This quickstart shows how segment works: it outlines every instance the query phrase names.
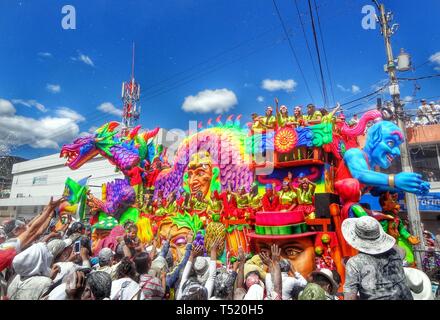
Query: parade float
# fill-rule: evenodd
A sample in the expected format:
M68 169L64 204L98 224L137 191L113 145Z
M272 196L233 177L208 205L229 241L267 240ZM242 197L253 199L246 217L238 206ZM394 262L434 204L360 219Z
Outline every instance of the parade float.
M400 191L421 194L429 191L429 186L418 174L401 172L395 175L383 174L379 169L387 169L395 158L400 155L399 146L403 141L403 134L395 124L381 119L381 113L376 110L366 112L355 126L349 126L342 115L336 115L335 110L321 119L320 123L308 124L301 120L283 121L282 113L273 116L270 109L264 117L253 115L253 122L243 125L238 117L229 116L223 124L220 115L213 123L210 119L205 127L199 125L199 131L190 133L177 148L173 163L168 163L165 147L153 143L159 129L143 131L139 126L128 129L116 122L105 123L91 135L78 138L72 143L63 146L60 155L67 159L66 164L73 171L100 154L125 177L103 184L101 200L87 192L88 217L96 241L104 241L111 230L130 221L138 226L138 236L145 245L154 238L171 239L171 249L174 259L180 259L184 254L189 233L197 243L203 243L207 250L219 238L224 245L219 250L218 259L227 264L235 261L240 246L250 256L269 249L272 242L280 245L282 257L289 260L296 270L307 277L314 269L325 268L337 270L344 282L344 260L356 253L345 241L341 232L342 220L369 214L380 220L385 230L398 239L398 244L406 249L408 263L414 263L411 246L419 242L403 228L397 214L399 209L395 204L393 194ZM372 212L358 203L361 196L365 191L381 198L384 212ZM356 139L366 133L365 145L361 147Z

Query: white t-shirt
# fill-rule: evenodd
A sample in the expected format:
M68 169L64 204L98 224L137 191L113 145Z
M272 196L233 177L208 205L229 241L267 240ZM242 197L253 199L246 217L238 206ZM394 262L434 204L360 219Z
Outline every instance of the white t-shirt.
M111 300L127 300L138 299L133 297L139 293L139 300L144 300L144 296L138 283L130 278L121 278L112 282L111 293L111 297L110 295Z

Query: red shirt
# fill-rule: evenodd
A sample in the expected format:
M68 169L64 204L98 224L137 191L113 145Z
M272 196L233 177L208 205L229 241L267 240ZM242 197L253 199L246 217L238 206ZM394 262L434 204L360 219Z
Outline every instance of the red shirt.
M271 201L268 194L265 194L262 199L262 204L264 212L265 211L278 211L280 206L279 199L278 195L272 195L272 199Z

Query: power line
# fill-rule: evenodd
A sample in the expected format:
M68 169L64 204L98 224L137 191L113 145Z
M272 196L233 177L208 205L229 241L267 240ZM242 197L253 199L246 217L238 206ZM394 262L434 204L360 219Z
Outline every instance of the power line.
M303 34L306 44L307 49L312 66L314 73L317 84L318 83L320 90L322 90L320 81L319 81L315 65L314 61L309 44L306 33L303 21L301 17L301 14L298 7L297 0L294 0L298 17L300 22Z
M322 68L321 60L318 42L317 37L314 20L311 4L311 0L308 0L308 3L311 21L312 27L312 31L313 33L315 46L318 59L318 62L320 73L322 84L322 89L324 98L324 102L325 106L328 106L328 100L327 93L324 76Z
M199 75L195 77L188 77L187 79L183 79L178 81L175 86L163 90L159 90L155 93L149 96L141 97L141 100L145 102L154 98L162 95L177 88L202 77L212 73L221 68L228 65L235 63L256 53L260 51L274 46L280 43L285 40L284 37L283 39L279 39L269 45L264 46L254 50L245 55L241 56L234 60L221 63L216 65L212 68L204 72L199 72L195 74Z
M368 97L370 97L378 93L384 89L384 88L388 86L388 82L387 84L373 92L368 94L361 97L345 103L341 104L341 106L344 106L352 103L355 102L359 101Z
M434 74L436 75L431 75L425 76L414 78L397 78L397 80L408 81L420 80L432 78L440 77L440 74Z
M326 50L325 46L323 33L321 28L320 19L318 11L318 8L315 0L313 0L314 2L315 10L317 18L318 24L318 28L320 35L321 42L323 50L324 56L324 61L326 66L327 72L329 79L331 92L333 103L334 105L336 101L334 95L333 81L331 75L329 66L327 58Z
M226 49L203 61L193 65L170 76L157 82L150 85L145 85L146 88L143 90L150 90L150 89L174 79L179 76L194 70L198 67L204 65L237 49L253 41L254 40L258 39L271 32L275 29L275 26L249 39L243 41L227 49Z
M307 89L309 95L312 101L313 103L314 101L313 96L309 87L301 66L299 62L299 60L293 47L293 45L290 38L283 20L275 0L273 0L273 3L284 32L289 44L290 49L293 55L299 70Z

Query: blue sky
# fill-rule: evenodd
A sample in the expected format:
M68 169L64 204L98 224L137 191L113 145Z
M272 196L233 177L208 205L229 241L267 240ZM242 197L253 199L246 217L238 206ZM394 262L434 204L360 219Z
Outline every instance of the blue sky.
M215 0L125 1L84 0L56 1L52 0L20 1L0 1L0 144L6 144L12 154L30 158L56 153L58 147L80 134L111 120L121 120L114 109L121 109L121 82L129 79L131 70L131 45L136 42L136 57L135 76L142 88L142 113L140 123L147 128L156 127L187 129L189 120L205 121L223 110L225 114L243 114L246 122L252 112L264 113L264 107L276 97L291 110L294 105L310 103L305 83L294 60L271 0ZM382 71L385 63L384 45L379 30L364 30L361 25L363 6L372 3L366 0L316 0L325 44L335 99L342 103L375 91L373 86L388 76ZM439 0L409 1L385 0L386 6L394 11L394 20L401 25L392 40L395 56L403 46L412 56L414 66L425 64L416 70L400 75L406 77L436 74L440 63L440 31L438 24ZM294 0L276 0L290 35L291 39L316 104L322 106L323 102L306 47ZM76 30L64 30L61 26L62 6L72 4L76 10ZM316 67L317 65L306 0L297 0ZM439 78L418 81L421 88L415 98L438 96ZM401 89L402 97L413 96L414 82L405 82ZM374 103L373 99L347 111L348 114L368 109ZM330 82L326 79L330 97ZM190 110L206 111L196 114Z

